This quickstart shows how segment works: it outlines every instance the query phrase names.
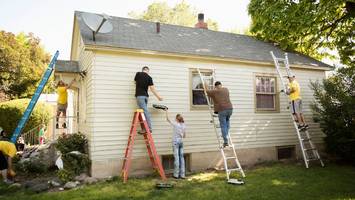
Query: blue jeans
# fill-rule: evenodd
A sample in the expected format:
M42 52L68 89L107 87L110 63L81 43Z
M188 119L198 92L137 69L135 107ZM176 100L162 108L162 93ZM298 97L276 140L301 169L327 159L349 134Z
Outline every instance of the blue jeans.
M220 124L222 135L224 142L224 143L228 143L229 132L230 126L230 118L232 114L233 110L234 109L228 109L226 110L225 110L218 112L218 116Z
M183 149L183 142L181 141L177 141L173 142L174 162L174 176L177 177L185 177L185 165Z
M148 101L148 97L144 96L137 96L136 99L137 100L137 104L139 108L144 110L144 114L149 127L150 131L152 131L151 121L151 117L149 112L148 109L147 105Z

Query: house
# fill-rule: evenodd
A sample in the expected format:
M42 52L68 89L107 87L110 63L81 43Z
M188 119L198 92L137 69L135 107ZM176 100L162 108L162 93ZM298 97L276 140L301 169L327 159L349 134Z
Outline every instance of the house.
M240 161L243 166L265 161L277 160L289 156L298 156L298 142L289 113L287 99L279 93L281 86L280 80L276 73L272 58L269 52L273 51L278 57L282 57L284 52L272 44L260 41L250 36L172 25L162 24L139 20L115 17L109 20L113 26L111 33L97 34L94 42L92 32L84 22L82 16L83 12L75 12L70 61L59 61L56 66L55 76L69 82L73 77L77 77L74 93L74 109L77 114L76 131L86 134L89 140L89 152L92 163L91 174L96 177L104 177L112 175L119 175L134 112L137 107L134 95L135 90L134 75L144 66L149 66L156 88L164 99L161 103L152 95L149 101L154 130L153 135L158 152L166 169L171 168L172 154L171 136L172 129L166 121L163 111L152 108L151 104L160 103L168 106L172 118L175 113L180 113L184 116L188 129L184 146L188 170L199 170L223 165L205 100L199 86L200 80L195 68L200 68L205 76L210 76L211 81L218 80L229 89L234 109L231 121L231 136L235 142ZM313 122L310 106L313 100L313 94L309 86L310 81L324 79L326 71L332 68L328 65L299 53L288 53L290 65L301 86L305 116L310 125L310 130L314 143L321 144L323 135L318 124ZM138 137L134 147L131 174L149 173L151 169L143 138Z

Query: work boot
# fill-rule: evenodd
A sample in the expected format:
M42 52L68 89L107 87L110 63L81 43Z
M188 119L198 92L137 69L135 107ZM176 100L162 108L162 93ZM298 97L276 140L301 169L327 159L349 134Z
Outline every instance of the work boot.
M68 128L67 127L66 123L63 123L62 127L64 128Z
M59 129L59 125L60 124L56 123L56 129Z

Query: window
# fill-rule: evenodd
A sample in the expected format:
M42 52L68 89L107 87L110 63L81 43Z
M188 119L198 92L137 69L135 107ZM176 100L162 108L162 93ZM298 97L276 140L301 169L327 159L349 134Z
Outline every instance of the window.
M272 76L261 76L257 75L255 81L256 81L255 86L255 92L256 96L255 97L255 101L256 111L277 111L278 102L277 100L277 96L276 89L277 91L276 84L276 77Z
M206 105L208 105L203 89L203 85L202 84L201 79L197 71L193 70L192 72L191 70L191 104L193 108L207 108ZM208 84L207 87L209 89L213 89L213 85L214 81L213 76L213 71L211 70L201 70L201 73L204 78L206 84ZM212 103L211 99L209 99L211 103Z
M295 157L295 146L280 146L275 148L277 148L277 156L278 160L289 159L294 159Z

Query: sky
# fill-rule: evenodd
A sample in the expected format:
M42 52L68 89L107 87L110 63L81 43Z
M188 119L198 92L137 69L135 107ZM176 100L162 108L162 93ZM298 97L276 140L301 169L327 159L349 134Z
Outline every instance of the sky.
M23 32L27 33L31 32L41 39L41 42L47 52L53 54L56 50L60 51L59 59L70 59L70 51L74 14L74 10L98 13L105 13L112 16L127 17L130 11L140 12L145 10L151 4L156 0L56 0L0 0L0 30L4 30L8 32L18 33ZM206 18L210 18L218 22L220 31L229 31L232 29L242 30L248 27L250 23L250 17L248 16L247 7L249 0L220 0L216 1L196 0L184 0L190 5L194 7L199 12L203 12ZM171 7L180 2L181 0L166 0Z

